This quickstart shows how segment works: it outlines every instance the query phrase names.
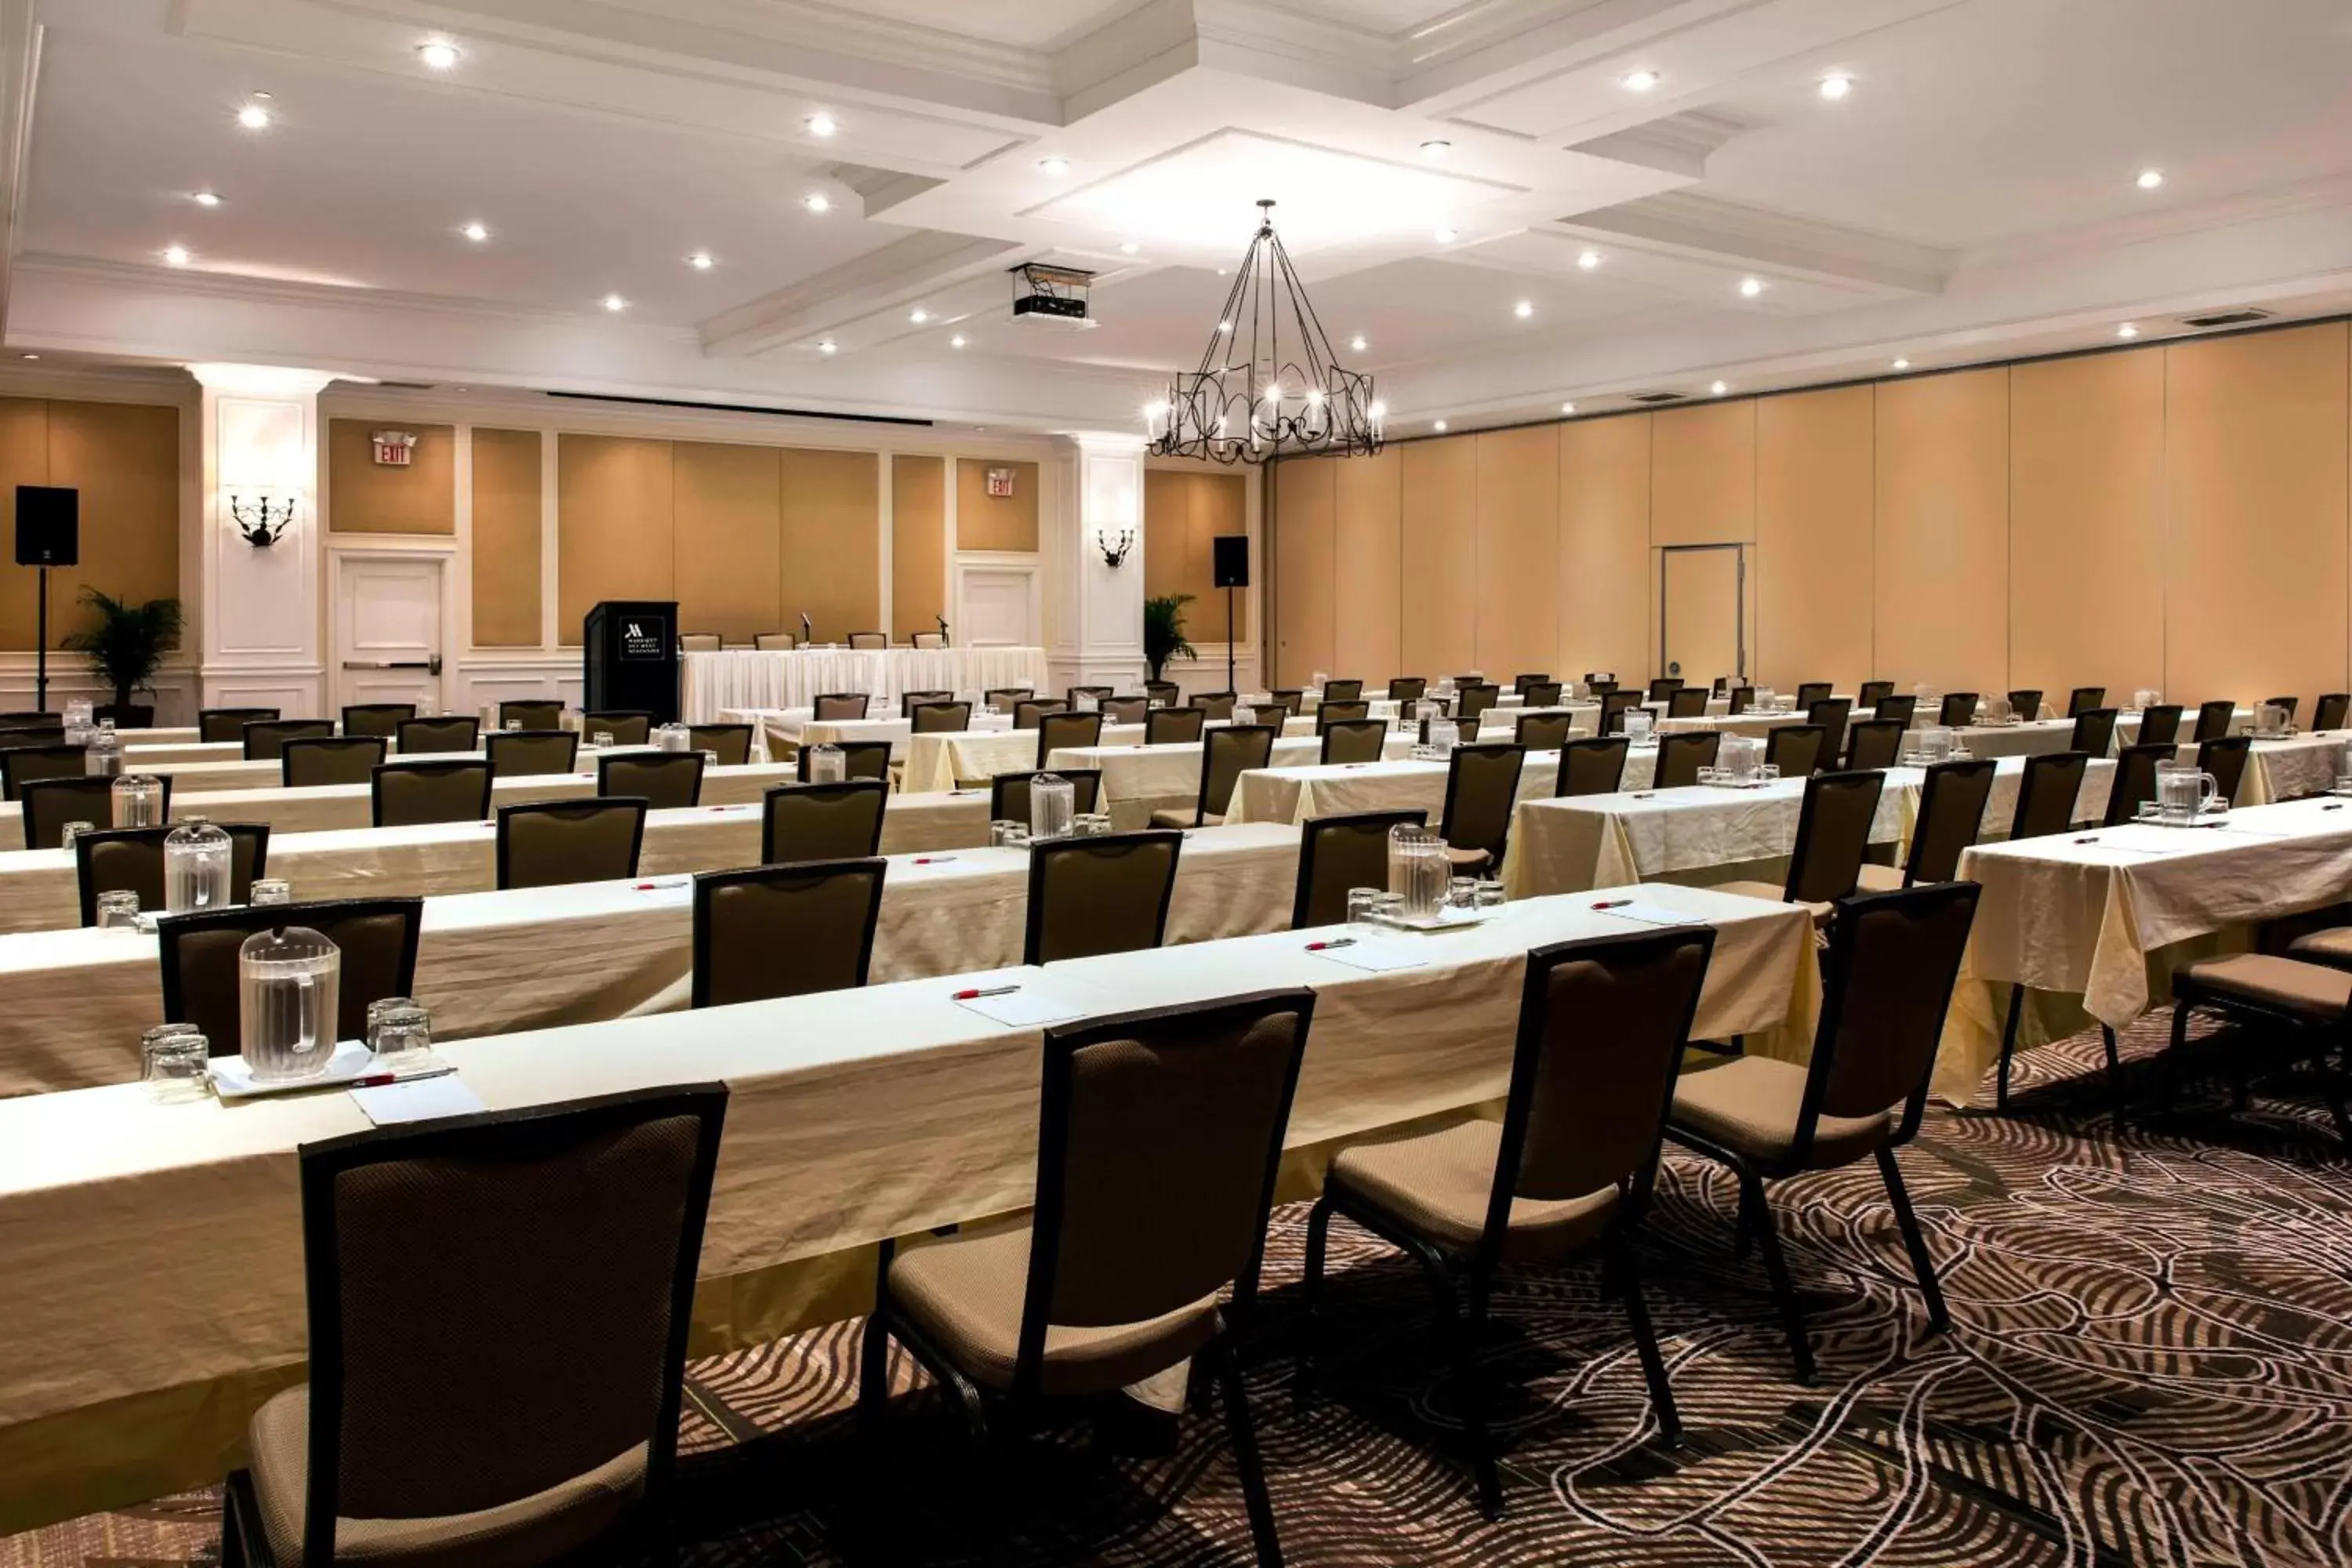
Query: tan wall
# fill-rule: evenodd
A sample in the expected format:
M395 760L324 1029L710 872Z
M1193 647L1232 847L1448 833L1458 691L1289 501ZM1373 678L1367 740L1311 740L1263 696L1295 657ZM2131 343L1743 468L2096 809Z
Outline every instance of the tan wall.
M78 564L51 571L49 645L89 625L89 612L77 602L85 584L132 604L180 595L180 428L177 406L0 397L0 649L31 650L37 642L38 571L15 564L15 489L18 484L68 486L79 490Z
M749 646L759 632L780 630L781 534L782 501L778 448L749 445L680 441L672 444L672 588L678 602L678 631L719 634L727 643Z
M541 641L542 489L542 436L536 430L509 431L475 427L471 433L472 485L471 517L472 635L474 646L485 647L538 647Z
M1038 549L1040 467L1037 463L981 458L956 458L957 547L963 551L1034 552ZM1014 494L1009 498L989 497L985 479L991 468L1011 468L1014 472Z
M797 631L801 613L808 613L819 641L845 641L851 632L881 630L879 544L879 460L875 453L780 448L783 490L782 535L782 593L778 626Z
M2103 684L2117 701L2149 685L2183 702L2352 689L2352 324L2336 323L1402 444L1374 458L1284 463L1270 549L1276 567L1270 608L1284 680L1320 668L1380 682L1392 675L1612 668L1630 679L1654 674L1657 546L1748 541L1754 674L1771 684L1874 678L1991 692Z
M946 459L932 456L899 455L892 458L892 631L895 641L908 641L916 631L937 631L937 620L947 609Z
M673 444L666 440L566 434L558 437L558 639L562 646L579 646L586 611L604 599L673 599Z
M456 532L455 486L457 432L453 426L339 418L328 421L328 519L331 531L449 536ZM405 429L418 437L408 466L380 465L373 461L372 434L379 429Z
M1225 593L1214 586L1213 540L1219 536L1245 535L1247 529L1245 481L1239 474L1147 468L1141 551L1147 595L1191 595L1195 602L1185 608L1187 638L1196 643L1224 643L1229 637Z

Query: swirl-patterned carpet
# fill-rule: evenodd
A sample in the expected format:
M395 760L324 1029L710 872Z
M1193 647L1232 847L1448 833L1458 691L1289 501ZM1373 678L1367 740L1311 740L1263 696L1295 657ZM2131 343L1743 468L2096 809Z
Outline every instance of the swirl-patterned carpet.
M1757 1258L1732 1254L1733 1184L1714 1166L1670 1157L1643 1247L1647 1289L1687 1433L1679 1450L1658 1448L1622 1317L1590 1265L1507 1281L1486 1360L1501 1394L1507 1514L1490 1525L1472 1507L1446 1371L1422 1279L1398 1255L1343 1222L1335 1227L1317 1389L1299 1399L1292 1376L1306 1342L1294 1303L1307 1211L1278 1212L1269 1256L1269 1340L1247 1378L1287 1559L1297 1564L2334 1564L2352 1561L2352 1179L2320 1100L2289 1080L2263 1083L2238 1111L2217 1089L2160 1127L2109 1116L2095 1036L2022 1057L2017 1114L1935 1111L1903 1163L1955 1318L1952 1334L1929 1335L1875 1170L1867 1165L1780 1184L1772 1201L1810 1315L1822 1375L1811 1389L1796 1384ZM857 1325L845 1324L691 1367L682 1471L692 1563L1247 1563L1248 1531L1222 1426L1207 1404L1175 1426L1106 1421L982 1460L941 1401L907 1397L870 1433L849 1417ZM216 1498L203 1492L0 1542L0 1565L188 1563L216 1551ZM2156 1015L2126 1037L2126 1059L2159 1049L2168 1018Z

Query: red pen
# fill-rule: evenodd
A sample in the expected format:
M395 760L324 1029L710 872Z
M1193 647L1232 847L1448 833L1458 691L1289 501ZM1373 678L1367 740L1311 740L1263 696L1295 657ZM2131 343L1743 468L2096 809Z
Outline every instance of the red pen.
M400 1082L419 1081L454 1073L456 1068L444 1067L423 1072L406 1074L383 1073L366 1076L350 1080L346 1087L354 1088L380 1087Z
M1590 906L1595 910L1606 910L1629 905L1634 901L1629 899L1598 901Z
M951 994L950 1000L964 1001L1013 994L1021 989L1018 984L989 988L969 988Z
M916 865L925 865L952 862L958 858L952 855L917 857L912 863Z
M1313 942L1306 945L1306 952L1319 952L1355 945L1355 938L1343 938Z

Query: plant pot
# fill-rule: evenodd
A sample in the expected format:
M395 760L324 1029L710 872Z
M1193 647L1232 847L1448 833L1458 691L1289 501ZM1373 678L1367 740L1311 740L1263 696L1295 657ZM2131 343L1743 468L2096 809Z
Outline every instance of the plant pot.
M155 710L153 705L129 704L125 705L99 705L94 709L93 717L100 721L112 719L118 730L149 729L153 727Z

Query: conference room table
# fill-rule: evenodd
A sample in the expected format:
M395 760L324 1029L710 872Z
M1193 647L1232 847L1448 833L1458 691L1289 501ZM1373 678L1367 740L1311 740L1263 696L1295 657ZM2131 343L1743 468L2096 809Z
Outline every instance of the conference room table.
M2118 711L2116 733L2118 746L2137 743L2144 715L2142 710L2126 709ZM2227 734L2249 733L2254 728L2255 710L2251 706L2235 707ZM2180 715L2179 736L2185 737L2193 731L2199 717L2198 706L2188 705Z
M436 1047L464 1086L496 1111L679 1083L723 1081L730 1090L688 1347L697 1356L762 1342L856 1309L878 1242L1022 1209L1034 1194L1042 1027L1000 1024L953 994L974 985L1014 983L1045 1009L1077 1017L1307 985L1318 1001L1287 1126L1281 1197L1309 1194L1338 1146L1402 1125L1471 1116L1506 1090L1526 952L1549 943L1655 930L1582 898L1528 900L1468 930L1343 950L1308 951L1315 933L1285 931L1055 963L456 1042ZM300 1375L306 1325L298 1150L371 1126L355 1095L331 1089L241 1103L158 1103L138 1084L0 1101L0 1532L216 1481L254 1407ZM1664 885L1623 895L1687 914L1717 931L1694 1029L1706 1038L1804 1028L1816 998L1811 921L1796 908ZM1414 967L1375 972L1362 965L1401 946Z
M1094 769L1101 772L1099 809L1109 813L1114 829L1123 831L1147 826L1153 811L1174 810L1191 814L1199 803L1205 742L1150 746L1109 745L1087 748L1057 748L1047 757L1049 769ZM1286 770L1315 766L1321 753L1321 740L1286 737L1276 739L1270 752L1273 770ZM1392 731L1383 739L1383 756L1399 762L1408 757L1415 742L1412 735ZM1236 821L1216 803L1210 803L1209 811ZM1251 820L1289 822L1290 817L1266 816Z
M2326 793L2346 772L2347 746L2352 740L2352 731L2309 732L2290 737L2252 740L2233 805L2257 805ZM2177 759L2183 766L2194 766L2200 747L2194 742L2180 743Z
M1970 756L2001 758L2053 753L2069 749L2074 731L2074 720L2058 719L2025 721L2005 725L1979 724L1953 729L1954 742L1965 748Z
M1409 756L1375 763L1276 766L1243 773L1224 813L1227 823L1265 822L1302 823L1313 818L1376 811L1422 809L1433 827L1442 820L1450 761L1412 759ZM1517 792L1517 800L1551 794L1556 785L1559 751L1527 751Z
M430 897L425 900L412 994L430 1010L436 1040L476 1037L686 1008L692 994L692 878L678 872L623 880ZM156 936L132 930L81 928L0 935L0 1097L54 1092L138 1079L141 1032L163 1019ZM869 970L874 984L1019 964L1024 949L1029 861L1026 849L979 847L889 858ZM1180 853L1165 940L1177 944L1285 929L1292 919L1300 833L1295 826L1265 825L1188 831Z
M211 754L173 761L152 761L143 758L126 759L122 772L172 778L174 801L184 794L282 787L283 765L279 759L249 760L243 757L241 743L230 742L216 749L201 748ZM651 745L624 746L604 749L580 744L575 750L575 767L584 767L593 776L596 763L608 750L614 753L656 751ZM419 753L407 756L387 752L386 762L484 761L488 752L478 751Z
M991 729L953 732L936 732L910 737L899 787L909 793L925 793L951 788L962 782L991 779L1000 773L1033 771L1038 767L1038 730ZM1145 745L1147 724L1105 724L1100 731L1100 747L1138 749ZM1319 746L1312 719L1287 719L1276 744L1303 741ZM1213 720L1204 724L1204 731L1227 721Z
M1015 730L1011 714L987 714L975 710L971 727L961 731L930 731L922 739L919 773L931 782L921 787L950 787L955 778L975 779L1034 768L1036 730ZM726 722L754 724L771 755L789 755L803 745L883 741L890 742L894 762L907 762L917 746L910 720L906 717L822 721L814 720L813 708L782 710L730 710L722 717ZM1147 726L1143 724L1106 724L1102 732L1105 745L1142 745ZM1313 737L1318 733L1315 719L1295 715L1285 720L1281 732L1287 737ZM951 770L965 763L985 767L985 772L949 773L947 784L939 784L942 767ZM1226 721L1212 721L1204 727L1213 728Z
M982 691L989 689L1043 687L1048 671L1042 647L880 648L813 647L787 650L730 649L681 655L681 711L685 723L718 722L723 710L812 708L817 696L860 691L873 697L876 706L896 710L903 692L921 690Z

